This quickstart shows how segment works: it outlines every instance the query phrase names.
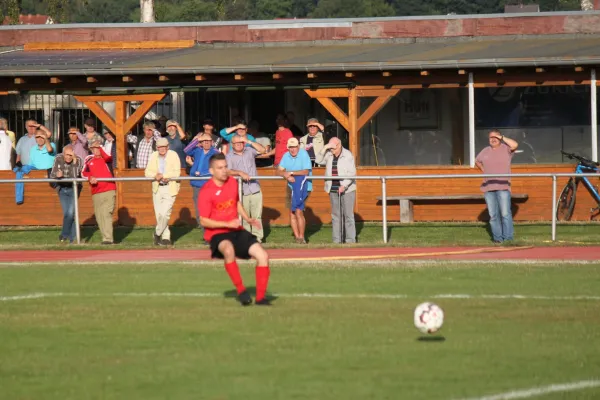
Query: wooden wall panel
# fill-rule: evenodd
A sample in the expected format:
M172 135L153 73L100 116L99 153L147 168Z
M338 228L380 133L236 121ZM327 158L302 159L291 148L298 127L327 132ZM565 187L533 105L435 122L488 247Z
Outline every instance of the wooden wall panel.
M387 180L387 195L420 194L460 194L479 193L480 178L452 179L451 174L477 173L476 170L465 167L446 166L442 167L389 167L385 168L367 167L359 168L358 175L403 175L448 174L449 178L435 180L419 179L407 181ZM46 182L25 185L25 201L23 205L16 206L14 184L0 184L0 198L4 206L0 208L0 225L61 225L62 214L57 194ZM527 193L530 199L517 203L514 218L518 221L549 221L551 217L551 178L513 179L513 193ZM123 204L118 204L115 218L120 224L129 225L150 226L155 223L150 182L128 182L123 185ZM474 221L486 219L485 204L481 202L416 203L414 207L415 221ZM283 179L262 181L264 209L263 217L267 225L289 224L289 213L285 207L285 183ZM382 221L382 205L376 198L381 195L381 184L379 180L359 181L357 193L356 219L360 221ZM329 198L323 189L323 180L313 182L313 191L307 205L307 219L310 224L331 223ZM195 214L192 202L192 190L189 182L182 182L180 193L175 204L171 220L171 224L195 224ZM596 205L585 188L579 187L574 220L589 221L589 210ZM569 165L536 165L520 166L514 165L513 173L534 173L571 172L574 168ZM94 224L93 208L89 186L85 184L80 199L80 220L84 225ZM387 209L388 221L399 221L399 204L390 202ZM119 174L125 177L142 176L142 171L126 170ZM0 171L0 179L14 179L13 172ZM274 176L273 169L260 169L259 174L263 176ZM558 194L566 182L567 178L560 178L557 183ZM33 171L28 177L37 178L46 176L43 172ZM314 175L323 175L323 170L318 168ZM598 180L593 180L593 184L599 184Z

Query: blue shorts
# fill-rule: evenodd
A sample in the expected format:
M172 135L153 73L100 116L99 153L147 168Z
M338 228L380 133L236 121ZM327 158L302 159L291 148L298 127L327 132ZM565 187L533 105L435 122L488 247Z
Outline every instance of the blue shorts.
M291 184L291 188L290 209L292 213L298 210L305 211L305 203L308 196L308 182L304 176L295 176L295 182Z

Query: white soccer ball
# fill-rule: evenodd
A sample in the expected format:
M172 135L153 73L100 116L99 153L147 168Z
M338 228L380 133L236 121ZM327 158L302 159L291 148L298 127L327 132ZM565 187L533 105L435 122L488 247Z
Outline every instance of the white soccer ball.
M420 332L432 334L438 331L442 327L444 319L444 311L437 305L430 302L425 302L417 306L414 312L414 322L415 326Z

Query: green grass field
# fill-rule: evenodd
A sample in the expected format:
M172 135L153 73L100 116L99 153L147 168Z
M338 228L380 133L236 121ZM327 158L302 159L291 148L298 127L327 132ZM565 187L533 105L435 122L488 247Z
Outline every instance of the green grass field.
M485 223L416 223L407 225L391 224L388 229L389 246L490 246L491 240ZM55 227L23 228L0 227L0 249L56 249L107 248L100 245L102 239L96 227L82 227L82 239L84 243L80 246L61 244L57 240L61 229ZM524 223L515 225L516 239L512 244L544 246L553 245L597 245L600 241L600 223L583 224L579 223L570 223L562 224L557 227L557 242L551 243L551 226L547 223ZM153 232L151 228L138 227L134 228L118 227L115 231L116 248L153 248ZM295 245L290 227L274 226L266 230L266 248L306 247L306 245ZM172 227L172 238L176 248L192 248L201 246L202 239L200 230L189 227ZM359 223L357 229L359 243L353 246L383 246L381 224ZM308 247L332 247L331 225L314 226L307 226Z
M0 266L0 399L457 399L483 396L546 385L600 379L600 265L437 263L381 263L365 264L273 264L270 291L276 298L272 307L240 307L232 297L229 279L218 262L197 266L187 264L29 265ZM445 310L446 322L436 340L422 340L412 321L412 311L419 302L433 300ZM600 387L536 397L546 399L600 399ZM241 264L246 286L253 286L252 264Z

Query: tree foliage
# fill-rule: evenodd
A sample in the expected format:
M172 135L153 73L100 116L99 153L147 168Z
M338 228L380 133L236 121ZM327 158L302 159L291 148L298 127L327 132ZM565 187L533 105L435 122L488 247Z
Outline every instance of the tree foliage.
M232 20L268 20L282 18L339 18L463 14L479 14L502 13L505 4L527 4L529 0L344 0L155 0L156 22L182 22ZM25 14L48 14L57 22L113 22L139 22L139 0L0 0L0 14L10 16L17 24L19 11ZM580 10L581 0L536 0L542 11L557 11Z

